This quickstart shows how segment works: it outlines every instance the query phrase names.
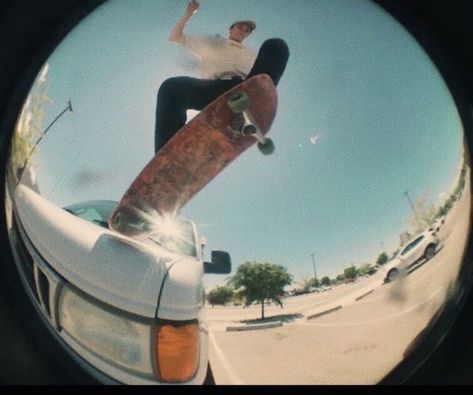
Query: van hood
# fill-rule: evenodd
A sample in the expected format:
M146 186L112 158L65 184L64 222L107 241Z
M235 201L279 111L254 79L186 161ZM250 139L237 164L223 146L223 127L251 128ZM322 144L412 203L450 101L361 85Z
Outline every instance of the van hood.
M21 226L39 258L39 265L46 264L67 281L88 294L104 302L123 310L151 318L156 316L157 305L163 282L167 276L167 271L178 261L179 256L158 247L149 246L124 236L88 222L69 213L24 185L20 185L17 189L15 195L16 214ZM181 280L176 284L184 284ZM174 273L170 278L175 279Z

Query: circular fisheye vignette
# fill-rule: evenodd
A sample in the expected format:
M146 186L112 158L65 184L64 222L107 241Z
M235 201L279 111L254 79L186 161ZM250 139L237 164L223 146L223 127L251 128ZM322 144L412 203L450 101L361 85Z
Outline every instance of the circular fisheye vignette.
M93 340L84 341L84 337L91 336L73 325L65 326L75 314L64 314L64 309L58 309L50 303L56 303L58 297L62 297L68 288L67 281L48 267L47 263L42 262L41 254L35 254L34 246L24 228L15 223L14 217L11 212L9 223L21 229L13 237L13 245L22 238L25 245L20 246L21 252L12 254L17 257L17 261L26 260L26 265L32 265L29 276L24 274L25 270L20 269L22 279L35 306L39 308L42 318L46 318L47 324L63 334L61 341L66 341L65 348L74 350L73 357L77 358L82 366L101 382L106 383L110 382L151 384L159 382L178 383L184 382L194 384L205 382L212 383L211 370L207 368L207 360L203 351L206 344L204 337L205 331L201 330L199 325L194 324L195 317L188 317L182 314L174 320L168 320L166 324L154 324L156 306L147 312L147 318L153 318L141 329L136 329L141 326L139 320L135 320L123 312L115 311L118 317L124 325L129 325L130 335L135 335L140 345L138 351L136 344L118 344L118 354L111 352L109 343L117 340L110 339L104 342L103 337L108 335L102 332L102 348L93 346L94 352L89 351ZM11 196L25 196L21 190L34 192L34 178L30 177L27 167L31 154L49 129L56 122L67 112L73 112L73 105L69 99L65 109L61 111L43 132L33 145L33 148L24 150L24 157L10 170L11 182L6 192L9 211L13 211L11 206L19 206L12 202ZM194 248L185 246L181 248L190 251L190 255L197 255L198 248L191 222L185 222L186 235L193 243ZM148 360L150 355L155 354L146 349L150 346L149 339L156 341L155 337L160 339L160 347L156 347L155 359ZM176 353L176 339L180 339L181 344L189 351ZM190 272L200 273L199 266L195 264L182 274L188 276ZM105 218L94 218L93 222L98 221L100 226L107 227ZM188 327L193 335L192 342L182 331ZM154 257L147 256L150 266L156 264ZM36 203L41 204L39 194L32 193L33 199L37 199ZM139 284L135 284L134 292L141 293ZM200 292L194 292L198 299L196 303L200 303ZM117 360L122 365L121 370L116 368ZM79 217L78 211L66 210ZM101 300L95 300L94 304L101 306ZM109 298L106 302L113 305L113 298ZM165 274L162 286L152 288L163 288L166 278ZM100 315L106 314L108 308L104 308ZM42 80L43 69L37 79ZM128 348L121 354L120 347ZM144 313L138 309L132 314ZM128 256L128 263L132 261L132 257ZM158 305L160 301L162 289L160 290ZM31 188L24 188L25 182ZM107 255L106 246L102 252ZM221 261L212 266L222 265ZM169 292L179 293L177 289ZM157 333L150 336L149 331ZM95 212L100 215L102 210ZM109 361L104 363L101 358ZM17 148L15 153L22 150ZM96 353L101 355L98 359ZM42 232L38 227L37 231Z
M30 325L21 318L22 314L42 320L41 312L37 315L24 287L15 264L8 234L8 209L6 180L12 137L22 109L31 87L45 61L55 48L68 34L77 25L106 0L77 0L55 1L45 3L22 0L8 5L2 15L2 31L15 39L4 39L2 45L3 61L6 72L2 74L2 84L0 140L0 170L1 174L0 189L2 210L0 212L0 242L1 248L0 265L2 296L3 302L15 300L14 309L2 310L2 319L6 325L5 340L7 346L4 355L16 355L16 357L1 363L10 368L2 370L6 375L1 377L1 382L14 384L23 383L68 383L75 382L95 384L94 375L77 368L84 366L83 360L71 358L65 351L67 347L54 338L47 329L48 325L37 325L34 319ZM42 344L35 346L30 343L25 351L20 345L25 343L23 338L30 338L33 332ZM43 359L45 355L55 356L46 362ZM100 382L107 382L108 378L102 375ZM32 363L34 367L34 375L30 370ZM10 325L14 325L14 330L10 330ZM24 323L16 325L16 321ZM29 362L25 364L22 358Z
M473 147L473 119L471 109L472 103L455 68L465 66L457 64L453 56L449 58L449 49L429 32L433 20L422 20L418 15L416 18L416 5L396 4L389 0L375 0L374 2L395 19L406 29L423 49L439 72L449 91L454 101L462 123L463 129L464 163L470 168L469 175L469 180L471 184L471 154ZM468 235L457 283L444 307L433 316L429 325L416 338L406 352L404 360L397 365L380 383L390 385L405 382L419 370L420 370L446 338L464 308L463 307L471 295L473 267L471 263L473 259L473 239L470 231ZM442 12L443 7L438 7L437 13ZM461 6L451 4L452 8ZM470 190L464 192L472 194Z

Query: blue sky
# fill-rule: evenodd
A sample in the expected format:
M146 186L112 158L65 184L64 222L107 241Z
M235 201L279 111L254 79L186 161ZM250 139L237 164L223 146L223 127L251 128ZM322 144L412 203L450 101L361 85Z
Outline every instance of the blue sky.
M461 158L462 126L450 95L438 72L422 49L398 23L372 2L359 0L238 0L201 0L201 8L186 28L186 34L218 34L226 36L230 24L239 19L253 19L259 27L244 44L256 50L269 37L283 37L289 45L291 56L286 72L278 86L279 109L270 134L276 145L276 152L270 157L262 156L255 147L244 153L188 204L181 214L195 221L208 241L207 251L223 248L232 254L234 268L247 260L267 261L284 265L297 279L313 276L311 253L316 260L318 276L338 274L350 263L374 262L384 246L389 252L397 249L400 233L408 228L407 220L411 210L403 193L408 189L412 200L427 192L434 204L453 186ZM181 47L167 41L170 30L184 11L187 0L110 0L84 21L65 39L48 60L51 103L46 106L45 128L72 98L75 113L67 114L54 125L40 144L33 160L38 166L38 181L44 196L61 206L90 199L119 199L138 173L153 155L154 114L158 87L168 77L180 75L199 76L196 60ZM211 287L225 278L209 275L206 281ZM320 137L314 145L309 138L314 136Z

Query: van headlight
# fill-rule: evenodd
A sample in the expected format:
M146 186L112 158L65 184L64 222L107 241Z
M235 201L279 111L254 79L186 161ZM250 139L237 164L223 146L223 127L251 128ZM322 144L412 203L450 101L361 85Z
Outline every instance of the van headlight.
M138 318L102 303L66 285L62 290L58 307L59 323L62 329L79 344L93 354L113 365L117 365L149 378L154 378L155 376L152 364L151 345L152 325Z
M197 320L185 321L178 321L146 320L107 305L68 285L63 286L58 306L59 325L64 332L87 351L111 365L123 368L145 378L170 383L182 383L192 380L199 368L200 346L200 326Z

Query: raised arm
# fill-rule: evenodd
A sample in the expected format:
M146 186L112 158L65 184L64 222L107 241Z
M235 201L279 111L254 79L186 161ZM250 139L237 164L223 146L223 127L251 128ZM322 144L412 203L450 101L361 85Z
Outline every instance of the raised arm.
M185 36L183 32L185 27L187 23L191 18L198 10L200 6L199 2L195 0L191 0L186 9L184 16L181 17L174 27L169 37L169 41L183 44L185 40Z

